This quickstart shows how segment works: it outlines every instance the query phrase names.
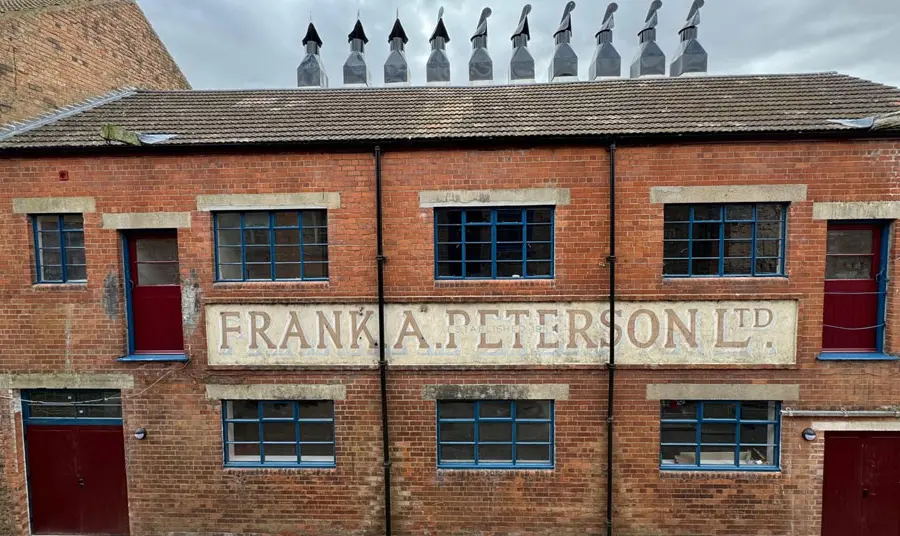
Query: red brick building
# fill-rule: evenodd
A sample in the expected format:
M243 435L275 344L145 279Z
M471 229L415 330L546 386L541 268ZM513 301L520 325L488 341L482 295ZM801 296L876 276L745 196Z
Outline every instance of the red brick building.
M146 18L136 0L0 0L0 121L0 125L25 120L104 93L126 87L139 87L151 89L189 89L190 85Z
M837 74L650 79L525 86L329 90L127 92L59 119L0 133L0 224L6 230L0 272L0 534L381 535L425 535L576 535L612 533L623 536L896 534L900 395L894 387L898 371L897 219L900 215L900 141L893 116L900 108L900 90Z

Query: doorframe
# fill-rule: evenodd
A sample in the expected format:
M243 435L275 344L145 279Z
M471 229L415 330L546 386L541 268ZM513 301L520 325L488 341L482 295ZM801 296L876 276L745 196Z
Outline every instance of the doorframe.
M125 302L125 311L127 343L126 355L117 359L118 362L174 362L187 363L186 348L180 352L136 354L135 349L133 302L133 292L131 282L131 261L130 246L133 238L143 235L150 235L168 232L174 235L178 244L178 229L168 228L161 228L157 229L128 229L120 231L122 252ZM180 256L179 258L179 270L180 268Z
M826 220L826 238L828 229L832 225L853 225L880 226L879 269L877 273L877 285L878 299L876 319L876 352L828 351L820 347L820 352L817 358L823 360L898 360L896 356L884 354L884 346L886 330L886 312L887 282L889 278L891 243L893 220L874 219L868 220L856 219L852 220Z

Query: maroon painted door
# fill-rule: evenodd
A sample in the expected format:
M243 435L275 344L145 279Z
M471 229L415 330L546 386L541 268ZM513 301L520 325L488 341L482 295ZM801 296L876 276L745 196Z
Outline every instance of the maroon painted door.
M826 436L822 526L822 536L900 536L900 433L836 433L830 432Z
M121 536L129 534L129 528L123 430L121 426L45 425L28 425L26 429L26 446L28 461L32 527L33 534L80 534Z
M877 350L879 310L879 279L881 267L881 226L866 224L829 224L828 230L823 332L823 351L873 352Z
M181 294L176 233L172 231L156 231L130 234L128 242L129 248L132 322L134 350L135 354L180 353L184 350L181 302Z

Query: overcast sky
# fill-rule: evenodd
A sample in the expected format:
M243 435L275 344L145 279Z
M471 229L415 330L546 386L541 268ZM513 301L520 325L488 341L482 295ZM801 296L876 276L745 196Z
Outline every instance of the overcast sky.
M489 22L489 49L494 61L495 81L506 82L511 47L510 38L526 0L138 0L141 6L195 89L296 87L296 69L303 56L301 41L311 16L324 42L322 53L332 88L342 85L342 66L349 50L347 40L358 10L370 41L366 51L374 86L383 84L383 65L388 52L387 37L398 9L409 38L407 53L414 84L424 83L424 66L430 51L428 39L435 25L438 8L444 5L446 23L451 39L447 49L453 66L453 84L467 85L467 64L471 50L470 39L484 6L494 9ZM836 71L900 87L900 0L707 0L700 17L699 39L708 52L710 74L743 74ZM536 61L539 81L545 81L553 44L552 34L559 22L566 0L529 0L533 7L530 19L532 39L530 47ZM608 2L577 0L573 21L573 46L580 57L580 77L586 80L597 32ZM650 0L618 0L614 43L623 58L623 73L627 75ZM657 39L670 62L678 44L678 33L693 0L663 0Z

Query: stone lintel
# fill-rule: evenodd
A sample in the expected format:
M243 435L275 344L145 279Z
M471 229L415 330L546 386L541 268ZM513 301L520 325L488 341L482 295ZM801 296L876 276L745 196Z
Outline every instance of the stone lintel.
M116 214L104 213L102 216L102 227L105 229L124 230L143 229L168 229L191 228L191 214L188 212L155 212L153 213L120 213Z
M647 384L646 389L646 400L743 400L754 401L794 401L799 400L799 385L793 384L673 384Z
M346 400L346 385L315 384L265 384L243 385L227 385L207 384L206 389L206 397L211 400Z
M254 194L239 194L201 195L197 196L197 207L199 211L211 212L218 211L253 210L314 209L341 209L341 194L337 192L313 192L311 193Z
M737 185L680 187L682 186L651 187L650 198L651 203L667 204L708 203L744 203L767 202L798 202L807 200L807 186L803 184L784 184L780 185Z
M482 385L462 384L464 385L427 385L423 387L422 396L424 400L560 400L569 400L569 386L565 384L526 385L522 384Z
M62 373L28 373L24 374L8 374L0 375L0 388L5 389L134 389L134 379L132 375L122 374L84 374Z
M420 208L426 208L468 206L516 206L539 205L569 205L571 201L570 189L565 188L537 188L533 189L507 189L429 191L419 192Z
M92 213L96 212L96 202L94 197L44 197L42 198L15 198L12 200L13 208L13 212L17 214L75 214Z
M813 203L813 219L818 220L873 220L882 219L889 220L900 219L900 201L871 201L867 202L831 202Z

